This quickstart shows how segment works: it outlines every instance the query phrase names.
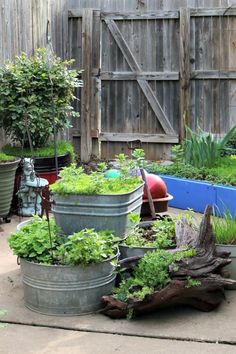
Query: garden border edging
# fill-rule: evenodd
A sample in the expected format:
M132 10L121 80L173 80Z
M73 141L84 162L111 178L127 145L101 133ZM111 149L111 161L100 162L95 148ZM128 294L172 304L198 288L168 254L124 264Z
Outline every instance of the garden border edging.
M168 175L158 175L163 179L167 186L167 192L173 195L173 199L169 201L169 206L181 209L186 209L190 208L197 212L203 213L207 204L210 204L217 209L217 214L222 216L226 210L230 212L234 218L236 215L236 188L232 186L216 185L204 181L181 178Z

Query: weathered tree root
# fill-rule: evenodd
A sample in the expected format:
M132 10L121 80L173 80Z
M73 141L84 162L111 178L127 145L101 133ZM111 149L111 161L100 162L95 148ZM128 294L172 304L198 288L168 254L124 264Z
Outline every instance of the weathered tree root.
M103 313L113 318L125 318L130 311L136 316L169 306L183 304L189 305L203 311L210 311L216 308L224 298L224 286L235 283L235 281L224 277L228 273L221 269L232 261L228 258L229 254L216 252L215 242L215 238L210 220L212 211L212 207L207 205L200 227L200 231L197 231L188 225L185 219L178 221L176 227L177 251L187 246L196 250L196 256L183 260L178 263L178 271L176 272L169 270L172 280L165 288L145 297L143 301L135 301L135 300L124 302L117 300L112 296L103 296L102 299L105 305ZM128 269L132 269L141 257L133 257L122 261L122 266ZM199 286L187 287L187 277L191 277L200 282Z

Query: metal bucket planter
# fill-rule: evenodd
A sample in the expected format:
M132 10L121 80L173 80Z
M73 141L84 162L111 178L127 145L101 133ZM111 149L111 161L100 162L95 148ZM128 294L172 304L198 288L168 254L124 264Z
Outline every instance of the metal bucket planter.
M26 261L25 259L20 259L21 269L23 281L24 295L25 306L32 310L43 314L54 315L79 315L97 311L102 308L101 297L110 293L115 284L116 273L114 275L114 267L111 263L114 258L99 263L83 266L42 265Z
M219 244L221 245L216 245L216 250L219 252L229 252L231 253L229 257L232 261L230 264L223 268L226 270L230 273L230 278L234 280L236 280L236 245L223 245ZM228 289L232 290L236 290L236 284L232 285L228 285L227 288Z
M142 202L143 188L143 184L131 192L122 194L111 194L89 195L70 195L64 196L55 194L53 198L54 200L52 210L57 224L65 235L69 235L86 228L93 228L98 231L103 230L111 230L117 236L122 238L130 224L128 214L134 212L140 214Z
M8 216L10 209L12 199L13 195L14 183L16 170L20 161L19 159L15 161L0 163L0 197L1 195L0 202L0 217L6 218Z
M142 246L128 246L124 244L121 243L119 246L120 257L119 258L120 260L131 257L139 256L143 257L142 256L148 252L156 251L159 248L148 246L150 247ZM152 221L144 221L139 224L139 227L144 229L148 228L152 225ZM169 248L173 248L175 247L171 247Z

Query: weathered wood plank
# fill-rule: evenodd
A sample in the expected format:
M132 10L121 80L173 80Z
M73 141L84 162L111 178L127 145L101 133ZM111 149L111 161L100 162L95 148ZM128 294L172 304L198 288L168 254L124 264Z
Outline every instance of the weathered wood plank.
M230 71L222 70L224 71L218 70L193 70L191 73L190 78L193 79L207 79L205 80L212 79L236 79L236 70L228 70Z
M147 81L153 80L166 81L164 80L178 81L179 79L179 72L141 72L143 73L135 72L123 72L125 71L119 72L118 71L114 72L105 71L100 73L101 80L149 80Z
M120 142L126 142L134 140L140 140L141 142L152 143L178 143L179 139L178 140L178 135L155 134L151 134L131 133L121 133L101 132L100 137L101 141Z
M189 93L190 87L190 13L189 9L185 8L180 8L180 50L179 54L180 60L180 134L181 140L184 136L185 131L184 128L185 124L189 126L190 114L190 91Z
M165 132L170 134L174 134L174 131L169 121L159 103L150 86L147 81L137 79L140 86L148 101L160 123ZM118 27L113 20L105 19L105 21L117 44L121 50L130 67L133 71L143 73L140 67L129 48L125 40Z
M93 10L89 9L83 9L82 26L82 67L84 70L82 77L84 84L82 91L81 104L81 160L85 162L89 161L92 153L91 123L91 119L92 91L92 45L93 23Z
M223 16L234 16L236 15L236 11L235 7L228 7L220 8L214 7L216 8L211 7L213 8L194 8L190 9L190 16L193 17L204 17Z
M105 19L105 18L109 19L118 20L128 20L157 19L178 19L179 17L179 13L177 10L173 11L166 11L160 10L158 11L152 11L142 12L138 11L132 12L134 11L120 12L104 12L106 11L101 12L101 19ZM68 17L71 18L75 18L82 17L82 10L78 9L69 9L68 13Z

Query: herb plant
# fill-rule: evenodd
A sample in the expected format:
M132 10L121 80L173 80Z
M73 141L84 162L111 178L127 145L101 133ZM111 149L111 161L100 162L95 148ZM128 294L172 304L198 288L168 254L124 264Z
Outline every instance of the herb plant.
M82 86L82 81L77 79L78 71L68 69L72 61L63 61L59 58L55 56L50 59L50 63L45 49L38 49L35 55L29 58L25 53L15 58L14 63L6 62L0 69L0 127L4 128L6 133L13 141L20 142L23 147L30 147L30 138L34 148L42 147L46 143L53 132L55 124L56 133L70 126L69 121L70 116L74 116L78 115L71 106L71 102L75 99L74 92L75 88Z
M192 257L196 254L195 250L189 249L191 250L176 252L178 253L170 253L164 250L159 250L152 252L146 253L142 259L138 263L135 267L132 276L127 279L123 279L117 288L113 289L113 294L115 298L121 301L134 300L142 301L146 296L152 293L156 290L161 290L171 281L169 269L177 269L178 261L187 258Z
M55 252L61 240L58 236L58 229L54 221L54 219L50 219L50 225L52 245L52 250L49 235L48 226L48 222L44 219L42 219L37 216L35 216L33 221L28 224L24 226L19 230L14 233L12 233L8 240L10 248L13 250L13 254L32 262L46 264L51 264L52 262L51 250Z
M127 237L124 242L124 245L131 247L155 247L159 249L162 249L174 246L175 234L175 224L173 220L171 220L167 217L163 217L163 219L153 221L149 228L139 226L140 219L138 214L136 219L131 213L130 220L135 222L135 226L128 233Z
M86 265L92 263L97 263L103 260L114 257L117 253L117 245L114 237L112 233L103 231L97 232L93 229L86 229L73 234L67 238L69 239L59 247L57 251L57 255L61 264L70 265L74 265L81 264Z
M51 190L56 194L65 194L63 195L72 194L118 194L130 192L142 184L142 181L140 177L136 175L132 175L132 169L137 170L139 166L135 164L135 161L129 160L127 158L124 154L117 155L117 161L120 167L119 174L116 178L108 178L104 175L107 168L106 163L98 164L98 170L88 174L85 173L82 167L77 168L75 164L64 168L60 173L60 179L56 181L56 183L50 186Z
M55 223L54 219L50 219L51 243L50 241L48 223L46 219L42 219L37 216L36 215L32 221L11 235L8 240L10 248L12 249L14 254L31 262L45 264L51 264L74 265L80 264L85 265L100 262L106 259L111 258L117 254L117 238L109 231L103 231L97 232L92 229L85 229L65 238L59 234L59 230Z
M236 245L236 217L233 217L227 209L222 217L224 218L220 218L215 216L212 219L213 229L216 236L216 241L218 244L229 245Z

